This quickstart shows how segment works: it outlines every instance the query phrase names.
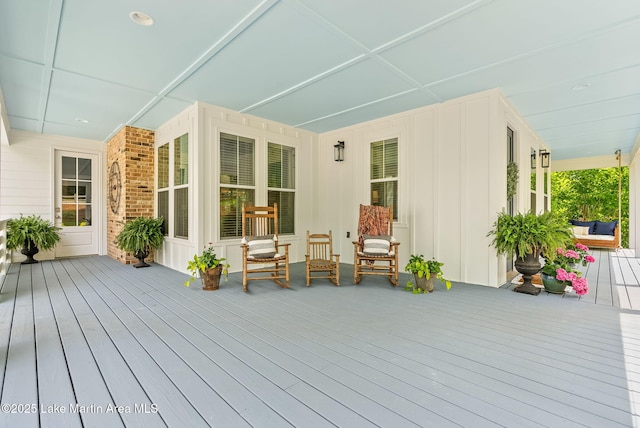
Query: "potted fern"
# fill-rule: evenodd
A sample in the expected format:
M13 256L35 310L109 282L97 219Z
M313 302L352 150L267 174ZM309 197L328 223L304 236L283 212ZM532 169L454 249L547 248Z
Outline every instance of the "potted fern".
M411 255L409 262L405 267L405 271L410 272L414 278L414 282L408 281L406 289L414 292L414 294L428 292L432 292L434 289L435 278L445 283L447 289L451 289L451 282L444 278L442 268L444 263L436 261L435 259L425 260L423 255Z
M123 228L116 238L115 242L118 247L124 251L131 253L138 259L138 263L133 266L137 268L151 266L143 260L149 256L150 252L161 245L163 243L164 237L162 229L163 221L162 217L157 218L137 217L124 224Z
M570 223L550 211L539 215L530 212L526 213L519 213L513 216L503 212L499 214L493 228L487 235L494 237L491 243L496 249L498 254L505 254L516 258L515 267L523 276L524 283L514 289L518 292L535 295L539 294L540 289L534 286L531 281L533 275L539 272L542 267L539 259L541 255L553 255L557 249L573 242L573 235Z
M218 258L210 242L209 246L205 248L201 255L195 254L192 260L188 261L187 268L192 275L190 279L183 284L190 287L190 283L195 280L195 276L199 275L203 284L203 290L218 290L221 277L223 272L228 280L228 268L230 267L225 258Z
M7 222L7 238L6 243L7 249L11 250L21 248L21 252L28 258L21 264L29 264L39 262L33 257L41 250L51 250L61 239L59 232L60 228L56 227L50 222L43 219L39 216L34 215L26 216L21 215L19 219L12 219Z

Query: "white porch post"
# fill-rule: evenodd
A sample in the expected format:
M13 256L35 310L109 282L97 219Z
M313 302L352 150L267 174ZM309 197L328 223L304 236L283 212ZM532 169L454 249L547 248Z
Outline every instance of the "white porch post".
M640 160L635 156L629 167L629 247L635 251L635 257L640 257L640 236L637 235L640 230L640 221L638 214L640 211L640 199L637 194L640 190Z

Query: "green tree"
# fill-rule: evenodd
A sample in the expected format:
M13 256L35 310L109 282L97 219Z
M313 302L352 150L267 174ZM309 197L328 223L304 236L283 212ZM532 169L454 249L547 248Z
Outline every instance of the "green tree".
M551 209L564 217L575 219L609 221L618 220L618 186L619 172L618 168L603 168L597 169L553 172L551 178ZM621 169L622 179L621 206L622 210L621 235L621 243L623 247L628 247L629 241L628 227L629 207L629 171L627 166Z

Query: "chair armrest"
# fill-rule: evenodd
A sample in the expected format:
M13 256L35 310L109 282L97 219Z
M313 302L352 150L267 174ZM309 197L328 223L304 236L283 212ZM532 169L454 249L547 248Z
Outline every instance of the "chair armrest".
M289 251L289 246L292 244L290 243L277 243L276 246L276 248L284 247L285 249L285 254L288 255Z

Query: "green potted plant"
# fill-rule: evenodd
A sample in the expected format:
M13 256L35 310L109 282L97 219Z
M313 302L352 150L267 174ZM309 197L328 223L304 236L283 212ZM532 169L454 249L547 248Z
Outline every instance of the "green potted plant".
M194 280L196 275L199 275L203 284L203 290L218 290L221 276L224 272L226 279L228 279L228 268L230 267L225 258L218 258L210 242L201 255L195 254L192 260L188 261L187 269L192 275L190 279L183 284L190 287L190 283Z
M28 258L21 264L29 264L39 262L32 257L38 253L40 249L47 250L54 248L61 238L59 232L59 228L54 226L51 222L47 221L36 215L25 216L21 215L19 219L12 219L7 222L7 239L6 243L7 249L13 250L22 247L21 252Z
M115 242L118 247L124 251L131 253L138 259L138 263L133 265L137 268L150 266L144 260L150 253L153 249L157 248L163 243L164 237L162 228L163 222L163 217L156 218L138 217L126 222L123 228L116 238Z
M445 283L447 289L451 289L451 282L444 278L442 269L441 269L444 263L436 261L435 259L425 260L423 255L411 255L409 262L405 267L405 271L410 272L414 277L414 281L408 281L406 289L414 292L414 294L428 292L432 292L434 287L435 278Z
M515 291L535 295L539 294L540 290L531 283L532 276L540 271L542 266L539 259L542 254L553 254L557 248L573 243L573 234L570 223L550 211L539 215L532 213L519 213L512 216L504 212L500 214L487 235L493 237L490 245L494 246L498 253L516 257L515 267L523 276L524 283L516 288Z

